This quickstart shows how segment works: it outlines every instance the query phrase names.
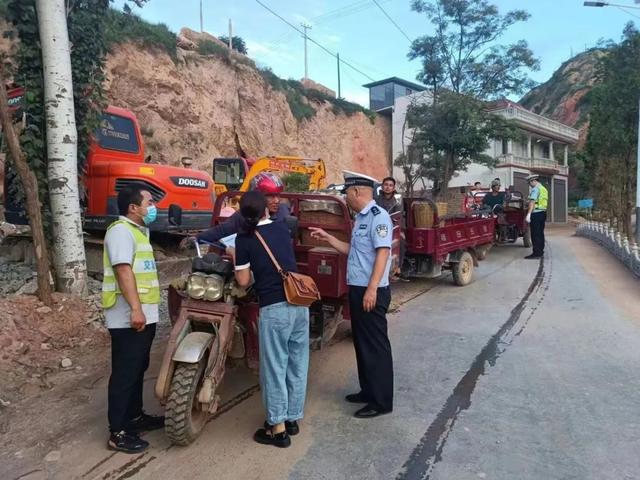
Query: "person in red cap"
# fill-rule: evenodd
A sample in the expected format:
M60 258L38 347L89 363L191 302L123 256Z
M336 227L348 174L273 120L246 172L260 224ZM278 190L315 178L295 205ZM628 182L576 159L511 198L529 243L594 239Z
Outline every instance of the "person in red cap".
M264 194L267 199L267 207L272 221L285 221L289 228L290 232L295 231L295 226L296 222L295 217L291 216L288 205L281 203L280 196L284 189L284 184L277 174L269 172L262 172L254 177L251 181L250 186L250 191L258 191ZM244 232L248 230L245 219L238 210L226 221L194 236L184 238L180 244L180 248L185 248L192 244L195 240L213 243L231 235Z

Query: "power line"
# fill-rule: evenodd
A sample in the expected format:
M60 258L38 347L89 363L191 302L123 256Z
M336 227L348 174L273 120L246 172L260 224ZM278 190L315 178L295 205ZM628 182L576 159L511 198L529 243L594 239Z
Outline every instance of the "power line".
M640 16L629 11L622 7L616 5L612 5L614 6L620 10L638 19L640 19ZM633 8L635 7L630 7Z
M397 29L405 36L410 43L413 43L413 41L406 33L393 19L384 9L379 3L377 0L372 0L382 12L396 28Z
M337 55L332 52L322 45L307 35L301 30L281 16L269 7L259 0L255 0L256 2L268 11L302 35L306 36L307 40L314 44L323 50L328 54L337 59ZM376 81L368 75L344 60L339 60L344 64L365 77L371 81Z

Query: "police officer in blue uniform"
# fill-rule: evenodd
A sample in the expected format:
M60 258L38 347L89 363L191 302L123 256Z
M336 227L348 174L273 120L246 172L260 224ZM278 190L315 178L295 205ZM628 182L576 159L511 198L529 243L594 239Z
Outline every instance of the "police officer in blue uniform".
M361 392L347 395L346 400L351 403L364 403L364 407L355 412L356 418L371 418L391 412L393 407L393 367L391 347L388 336L386 315L390 302L389 272L391 264L392 222L386 210L378 206L373 198L374 179L365 175L345 171L344 191L348 205L357 213L350 243L343 242L321 229L311 228L313 237L324 240L341 253L348 255L347 278L352 329Z

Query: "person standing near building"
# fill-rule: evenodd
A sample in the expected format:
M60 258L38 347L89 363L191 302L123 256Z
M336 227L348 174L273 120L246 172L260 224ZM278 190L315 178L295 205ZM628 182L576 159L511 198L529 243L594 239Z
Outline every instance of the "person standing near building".
M528 211L526 217L526 222L530 224L531 237L533 249L532 254L525 257L527 259L537 259L543 257L545 244L545 236L544 232L547 216L546 212L548 203L548 191L539 181L539 175L535 174L527 177L527 180L531 188L529 198Z
M150 444L137 435L141 432L164 428L164 417L148 415L143 410L143 388L144 374L149 365L150 350L154 338L159 315L160 291L158 277L148 227L156 218L157 211L150 193L139 186L120 190L117 200L120 217L108 229L104 239L102 301L106 324L111 337L112 369L108 387L108 415L110 434L108 449L134 454L144 451Z
M389 272L391 263L392 223L388 213L373 200L374 178L345 171L344 191L348 205L357 212L350 243L343 242L319 228L310 228L313 237L323 240L341 253L348 255L347 276L352 329L361 392L345 396L348 402L366 404L353 414L358 418L372 418L392 412L393 406L393 366L391 346L389 340L386 314L390 303Z

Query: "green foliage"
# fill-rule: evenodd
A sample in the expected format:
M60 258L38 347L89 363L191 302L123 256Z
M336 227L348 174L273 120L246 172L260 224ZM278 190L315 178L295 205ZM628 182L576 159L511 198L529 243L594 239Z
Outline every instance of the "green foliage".
M131 13L124 13L111 8L107 10L105 18L105 32L104 37L107 47L112 48L114 45L128 41L136 42L146 47L152 47L159 48L167 53L175 60L176 56L176 34L171 31L165 24L152 24Z
M507 46L496 44L497 39L504 35L510 27L529 18L529 13L517 9L501 16L496 6L485 0L412 0L412 10L425 14L434 28L435 34L422 36L413 43L408 57L421 60L423 69L417 78L428 87L430 102L409 107L407 121L410 127L416 129L414 149L420 152L421 172L434 181L436 193L445 188L455 173L466 169L472 161L488 165L493 161L484 154L490 138L513 138L516 134L515 125L487 113L485 101L511 93L518 93L531 87L532 83L527 74L528 70L539 68L539 64L523 39Z
M45 227L50 224L50 213L48 208L47 156L45 139L46 131L44 108L44 96L43 71L37 20L34 0L11 0L7 5L7 20L13 25L19 40L15 61L16 69L14 76L26 90L24 108L27 127L20 133L20 144L25 156L27 163L36 176L39 189L39 196L43 204L43 220ZM9 157L8 167L5 173L8 180L9 189L8 194L23 204L25 197L21 182L18 179Z
M600 207L611 218L621 219L625 233L630 233L631 226L630 222L635 193L638 120L638 101L640 89L640 33L630 24L625 28L622 42L610 46L609 54L601 58L597 71L599 82L588 95L591 106L591 116L585 151L583 185L588 185Z
M245 42L241 37L237 36L232 36L232 49L242 54L247 55L248 53L248 49ZM225 44L228 45L229 40L228 36L222 35L217 38Z
M412 147L419 152L418 160L421 167L421 173L433 182L435 193L445 190L454 173L466 169L473 162L489 166L495 166L495 159L483 153L489 148L489 138L518 139L519 135L517 127L502 117L488 112L485 103L472 97L442 91L436 104L415 104L410 106L407 113L407 127L415 129Z
M318 90L305 88L301 82L293 79L284 80L275 75L270 68L257 69L265 82L275 90L285 93L290 108L295 118L299 120L311 118L315 115L315 109L308 102L322 103L327 102L332 105L332 110L335 115L344 114L350 116L356 113L361 112L368 116L372 124L374 124L377 114L357 104L349 102L343 99L338 99ZM308 100L306 103L304 97Z
M283 176L282 179L285 186L285 191L294 193L297 192L306 192L309 190L310 180L309 176L301 173L293 172L295 173L290 173Z
M203 39L198 42L197 50L200 55L212 55L226 59L228 59L228 49L214 41L209 39Z

